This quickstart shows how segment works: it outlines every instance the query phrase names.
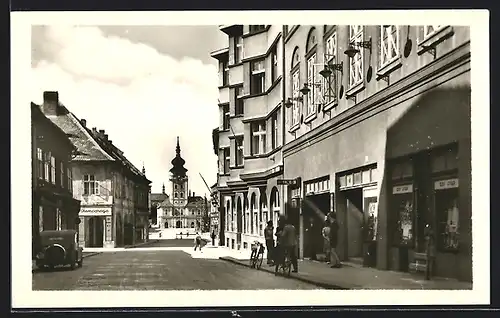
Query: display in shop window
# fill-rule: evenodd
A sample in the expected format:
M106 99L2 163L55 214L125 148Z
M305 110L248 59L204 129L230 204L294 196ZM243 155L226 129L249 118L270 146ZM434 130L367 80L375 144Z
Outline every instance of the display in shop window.
M368 213L364 228L365 230L365 241L368 241L367 242L376 240L377 222L377 198L375 197L371 197L369 198L365 198L365 204L367 204L367 211Z
M413 217L414 213L413 198L413 187L410 183L409 185L402 185L393 187L393 200L397 219L396 226L396 231L395 236L396 244L401 245L411 245L413 242L414 233L413 232Z
M439 240L439 244L442 249L449 250L456 250L459 246L459 217L458 194L458 179L449 179L447 180L440 180L435 182L435 204L436 212L439 218L439 229L440 235Z

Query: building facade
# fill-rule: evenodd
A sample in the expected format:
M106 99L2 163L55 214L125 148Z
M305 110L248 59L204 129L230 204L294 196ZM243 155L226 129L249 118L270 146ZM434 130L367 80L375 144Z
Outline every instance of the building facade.
M77 149L76 154L71 160L73 197L81 201L80 209L78 215L80 220L79 229L79 242L82 247L115 247L133 244L139 241L147 239L149 208L148 204L149 180L123 156L123 152L114 145L104 130L91 129L87 128L85 119L79 119L59 102L57 92L45 92L44 97L44 105L49 102L52 106L47 109L43 108L44 114L66 134Z
M287 214L297 220L300 236L300 257L308 256L312 246L321 251L320 230L326 213L334 212L340 224L338 252L342 261L355 261L382 269L405 271L416 266L417 255L426 251L426 242L430 240L435 256L434 275L472 281L470 81L470 32L468 27L455 26L333 25L302 26L284 26L284 47L285 129L283 150L284 178L297 180L296 186L286 186L284 196L291 207Z
M160 205L165 201L169 199L169 197L166 193L165 190L165 186L163 183L162 188L162 192L160 193L151 193L150 215L152 226L153 227L157 228L161 228L162 227L161 222L162 224L162 210L160 210ZM164 229L165 225L163 225Z
M32 257L36 255L39 250L39 233L45 230L51 230L78 229L78 213L80 209L80 201L73 198L71 160L73 154L76 148L63 131L44 115L42 109L49 114L55 110L56 94L48 92L44 94L45 102L42 106L31 103L32 169Z
M220 238L226 246L235 249L248 249L254 240L264 241L263 232L267 221L273 220L275 225L282 210L282 190L276 180L283 176L283 165L281 153L283 142L283 81L282 77L283 55L282 27L267 25L222 25L219 29L228 36L228 46L211 54L219 63L219 97L220 125L217 131L217 151L219 167L217 189L220 196L219 213Z

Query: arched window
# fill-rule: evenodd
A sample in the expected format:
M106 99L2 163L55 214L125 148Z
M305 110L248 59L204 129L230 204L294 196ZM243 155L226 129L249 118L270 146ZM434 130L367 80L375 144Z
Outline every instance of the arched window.
M263 230L268 220L268 216L267 197L265 191L266 190L262 190L260 196L260 205L259 224L259 235L263 236Z
M244 220L244 230L246 234L250 233L250 212L249 207L248 196L246 195L244 195L244 211L245 215Z
M275 227L277 226L280 214L280 201L278 189L275 186L272 190L271 195L272 215L273 224Z
M300 59L299 48L295 47L292 57L291 74L290 78L292 82L291 84L292 90L292 109L291 128L299 124L299 109L300 87Z
M251 228L251 233L254 234L256 233L257 225L258 221L258 208L256 200L256 196L255 193L252 193L251 200L251 211L252 215Z
M321 80L321 76L319 74L320 68L318 67L316 49L318 39L316 29L312 27L308 35L306 45L306 52L307 74L307 84L310 90L308 94L306 100L307 106L306 119L313 117L316 113L316 105L320 103Z

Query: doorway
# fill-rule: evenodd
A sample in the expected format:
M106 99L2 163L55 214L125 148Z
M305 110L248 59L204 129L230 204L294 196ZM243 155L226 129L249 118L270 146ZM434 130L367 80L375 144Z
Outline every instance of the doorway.
M88 221L89 235L89 247L103 247L103 236L104 232L103 225L103 219L99 217L90 217Z
M168 228L168 222L165 222L164 226L167 230Z
M176 228L181 228L181 221L179 220L177 221L176 222Z
M306 196L304 200L303 218L304 224L304 256L309 257L313 259L317 259L319 255L323 255L323 247L324 243L323 241L322 232L325 222L325 217L330 211L330 192L316 195Z
M349 258L363 258L363 227L364 223L363 202L363 192L362 188L347 190L342 192L346 201L347 215L346 219L347 223L347 249Z

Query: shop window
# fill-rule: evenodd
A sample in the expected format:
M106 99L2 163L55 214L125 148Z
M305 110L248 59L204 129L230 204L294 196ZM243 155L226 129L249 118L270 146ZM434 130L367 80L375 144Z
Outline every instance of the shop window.
M435 204L436 214L438 218L438 248L442 250L454 250L458 249L459 243L459 207L458 202L459 194L458 190L459 182L457 178L451 178L453 179L439 180L435 181L434 185L435 193Z
M340 188L342 188L346 187L346 176L342 176L340 177L339 178L339 184Z
M392 192L393 196L392 198L397 220L395 234L395 245L413 245L414 229L413 188L411 184L402 185L394 186Z

